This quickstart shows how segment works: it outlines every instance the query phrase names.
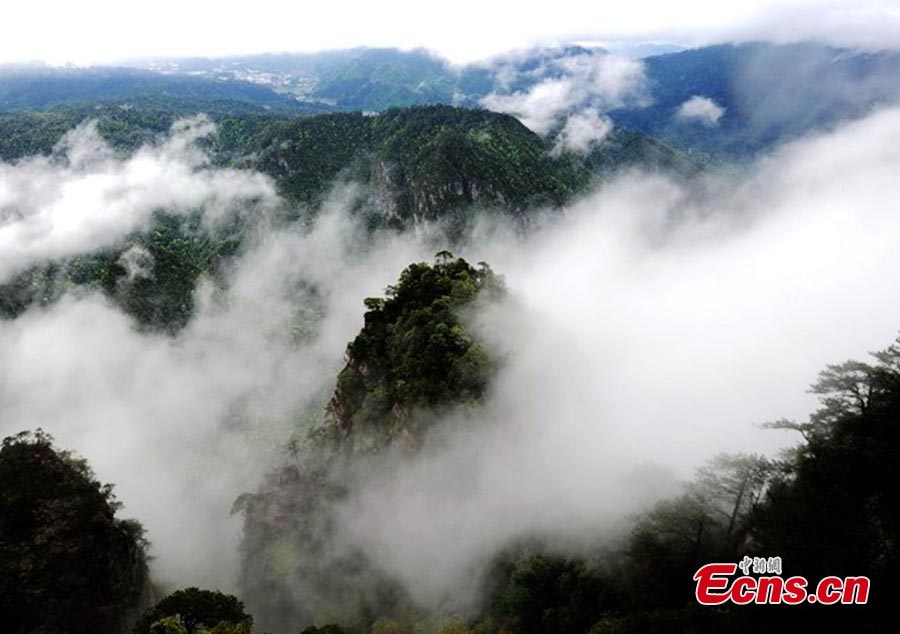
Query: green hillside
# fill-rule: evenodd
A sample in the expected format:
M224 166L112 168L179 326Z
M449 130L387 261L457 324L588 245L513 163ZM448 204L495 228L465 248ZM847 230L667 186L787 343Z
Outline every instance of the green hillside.
M559 209L599 179L634 166L685 174L696 171L697 164L683 155L639 133L616 130L586 156L552 154L550 144L510 116L484 110L437 106L391 109L375 117L356 113L335 113L308 117L214 111L218 131L199 142L215 165L257 170L271 177L286 202L280 222L309 217L335 185L343 181L364 184L365 195L354 210L370 229L406 229L425 222L441 222L451 241L463 233L475 210L506 215L525 228L532 213ZM92 288L103 291L144 327L174 333L192 316L194 287L200 275L216 275L222 262L240 252L244 233L252 228L245 220L212 230L196 215L183 217L161 208L150 225L101 253L86 253L61 261L45 262L0 283L0 317L13 318L34 304L52 302L69 289ZM138 108L112 103L83 106L62 106L42 112L0 113L0 158L10 162L35 154L50 154L68 129L87 119L96 119L99 134L124 156L147 143L157 142L178 118L195 112L177 100L161 99L156 103ZM120 261L124 253L135 247L149 254L154 264L147 278L130 279Z
M373 118L356 113L331 115L275 122L249 142L250 159L242 163L271 175L290 199L308 202L317 200L338 175L368 183L373 188L373 212L396 228L425 220L436 220L474 205L499 208L517 214L541 205L560 206L587 185L591 174L574 158L551 158L546 143L512 117L482 110L466 110L443 105L390 110Z

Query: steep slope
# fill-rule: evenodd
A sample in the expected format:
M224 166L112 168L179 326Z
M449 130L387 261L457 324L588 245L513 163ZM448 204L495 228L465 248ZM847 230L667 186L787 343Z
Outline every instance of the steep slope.
M365 326L347 347L346 366L339 374L332 398L320 423L293 444L293 460L271 474L256 493L241 495L234 508L244 514L242 592L262 631L284 632L297 631L302 624L337 622L367 631L374 615L398 614L406 600L398 585L374 566L363 553L336 538L341 529L336 507L352 493L356 470L378 464L382 470L397 464L395 453L408 454L420 449L428 430L441 423L441 415L478 406L496 371L498 359L468 326L465 314L480 302L496 301L505 294L503 283L484 263L478 269L442 251L435 264L415 263L403 272L397 285L387 288L387 299L366 299Z
M251 144L250 160L246 164L273 176L287 196L299 201L315 201L336 176L343 175L372 185L372 211L391 226L406 226L460 212L473 205L501 208L516 215L538 205L559 206L587 184L590 174L571 157L552 158L544 141L511 117L482 110L469 110L440 105L388 111L372 118L357 114L333 115L280 122L267 128Z
M503 282L484 263L477 270L461 259L453 260L449 253L441 252L437 265L412 264L402 273L398 285L387 288L387 299L366 299L365 327L347 347L345 367L338 376L336 388L328 408L329 425L322 432L348 451L377 451L382 447L399 444L412 448L420 444L426 425L419 413L426 412L428 418L443 409L478 402L484 394L497 362L467 331L459 312L477 300L494 301L504 294Z

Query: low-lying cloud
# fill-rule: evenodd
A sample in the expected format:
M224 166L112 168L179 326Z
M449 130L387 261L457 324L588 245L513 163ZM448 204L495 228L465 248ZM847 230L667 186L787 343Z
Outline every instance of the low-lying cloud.
M525 125L540 135L546 135L563 127L557 139L557 147L563 148L569 145L577 152L592 142L602 140L612 127L611 121L601 115L612 109L649 102L643 63L639 60L591 51L579 54L549 57L536 68L526 70L516 67L516 56L495 62L492 70L499 85L498 90L482 98L479 102L486 108L516 116ZM521 89L511 89L521 80L528 86Z
M482 412L450 422L422 451L361 482L339 510L341 543L361 547L425 605L465 604L474 573L497 548L526 533L574 539L602 532L691 473L692 468L717 451L775 451L795 438L757 429L753 423L807 414L816 403L804 390L825 363L860 356L889 342L900 325L900 192L894 183L900 166L900 110L892 109L781 149L737 174L710 174L686 186L659 174L627 173L566 209L564 216L523 238L501 221L484 221L457 251L472 261L485 260L506 277L512 300L470 318L474 328L509 357ZM0 324L0 433L41 426L89 460L102 480L115 482L126 511L148 527L156 576L168 584L235 587L239 526L228 510L237 494L255 489L262 474L285 459L280 446L307 413L315 419L341 365L345 345L362 326L363 298L380 294L409 262L431 258L437 237L425 227L416 235L366 234L347 213L358 190L338 188L311 228L287 227L263 233L228 270L224 290L200 283L195 316L182 332L169 338L140 331L100 295L72 296ZM116 175L119 192L128 182L128 159L105 158L106 174ZM181 182L187 191L203 191L211 175L189 169ZM6 257L8 271L25 265L32 250ZM92 249L113 239L101 235L75 243ZM24 208L44 208L19 193ZM243 174L252 183L267 183L263 177ZM180 189L166 200L182 200Z
M558 135L552 151L556 154L566 151L574 152L584 156L590 149L592 144L599 142L606 138L613 129L613 124L609 118L601 115L595 110L587 109L569 117Z
M305 411L319 409L340 367L343 347L361 325L360 298L378 293L407 262L420 255L396 241L375 261L348 249L346 241L355 230L343 214L344 204L335 202L338 211L325 211L315 230L307 234L290 231L270 233L240 259L229 278L226 296L206 281L198 288L196 316L175 338L139 332L129 318L98 294L67 296L51 307L31 311L11 322L0 322L0 403L0 435L40 426L53 435L61 446L74 449L87 458L102 480L114 482L126 515L137 517L149 531L154 578L165 585L200 585L236 589L240 520L229 513L237 495L254 488L264 473L285 458L284 446ZM303 316L313 308L322 318ZM298 339L298 326L308 329Z
M690 121L697 122L710 127L718 124L720 119L725 114L725 109L719 105L711 98L695 95L680 105L676 113L676 118L685 121Z
M66 134L49 157L33 157L14 164L0 163L0 282L22 269L47 260L57 259L112 245L147 222L154 211L162 209L177 213L203 208L211 221L239 208L271 204L275 198L274 188L269 179L258 173L227 169L208 169L208 158L195 145L196 140L213 132L215 126L203 116L177 122L166 139L157 144L144 147L126 159L120 160L111 147L99 137L96 121L86 122Z
M756 428L755 423L787 417L803 418L816 404L805 390L825 364L863 355L892 341L900 323L900 219L895 212L900 200L893 176L900 167L900 110L891 109L827 135L790 145L738 176L712 177L701 195L658 176L631 174L568 209L566 219L521 243L494 238L474 242L468 248L506 274L515 300L476 320L481 331L501 349L512 352L483 414L474 421L449 423L462 432L436 438L434 447L381 477L370 478L343 510L347 532L428 606L458 601L485 559L518 536L536 534L571 540L601 534L654 497L667 492L716 451L772 453L798 438Z

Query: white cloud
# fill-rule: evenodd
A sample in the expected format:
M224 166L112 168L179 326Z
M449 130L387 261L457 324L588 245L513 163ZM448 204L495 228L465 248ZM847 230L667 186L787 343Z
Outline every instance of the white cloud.
M132 16L118 10L112 0L85 0L81 2L6 3L3 23L12 25L0 43L0 61L35 59L80 63L119 60L130 57L175 55L182 56L237 54L269 51L318 50L366 45L432 48L458 62L482 59L510 49L573 40L661 40L689 44L709 43L733 37L745 40L776 38L780 40L821 39L844 45L897 48L900 37L900 16L895 2L883 0L686 0L676 3L655 0L586 4L580 0L558 0L550 7L540 4L487 3L479 0L460 0L453 11L443 12L439 18L411 0L290 5L274 0L258 0L250 9L243 3L161 0L141 8L141 28L135 30Z
M418 600L432 604L472 588L473 572L496 547L526 531L567 538L603 529L637 503L663 491L657 479L634 474L635 466L649 462L672 466L682 474L716 451L773 451L791 438L754 428L754 422L807 414L815 402L804 390L824 364L862 355L893 340L900 311L900 194L895 183L900 164L900 110L886 110L822 136L794 143L736 175L711 175L695 190L657 176L631 173L568 208L564 217L524 239L508 226L483 224L460 252L472 261L485 260L506 276L514 301L474 317L474 327L511 354L484 411L429 442L425 452L365 481L342 508L342 535L407 584ZM346 344L362 325L362 298L379 294L409 262L431 257L434 235L369 237L346 218L354 191L341 191L310 229L268 233L234 265L226 293L199 288L197 316L173 339L137 332L121 313L97 296L73 297L0 324L0 433L42 426L89 460L102 480L115 482L126 512L144 521L154 546L154 572L166 582L233 587L237 553L237 519L227 517L233 496L254 488L261 473L282 460L277 448L290 428L331 389ZM298 342L290 336L300 307L322 309L309 338ZM110 169L121 186L128 182L129 169ZM180 181L188 190L205 189L189 179Z
M528 79L537 81L526 90L514 92L494 92L481 99L480 104L489 109L514 115L537 134L545 135L558 126L576 111L581 111L582 122L572 125L584 125L584 112L591 110L603 112L630 104L646 103L648 99L643 63L638 60L603 54L584 53L579 55L550 59L538 68L524 73ZM496 67L504 83L511 83L514 79L507 63L502 62Z
M613 124L609 118L601 115L595 110L587 109L568 118L557 138L552 152L557 154L563 151L570 151L584 155L589 151L592 145L604 139L613 130Z
M237 495L254 489L264 473L284 459L284 444L298 425L297 416L312 409L316 417L340 367L345 346L362 324L362 298L379 294L405 265L423 255L400 238L385 246L374 240L378 258L364 256L364 240L344 214L349 201L342 190L323 210L314 230L305 233L297 228L267 233L236 262L224 293L203 282L198 290L196 315L182 332L171 338L137 331L128 317L98 294L67 296L51 307L33 310L12 321L0 321L0 403L0 437L40 426L53 435L61 447L75 450L88 459L102 481L114 483L126 517L136 517L144 524L150 542L154 580L166 586L198 585L236 590L239 558L240 518L229 513ZM311 335L298 342L293 336L300 320ZM300 315L325 313L321 320Z
M0 282L22 269L45 260L60 258L112 245L147 222L155 210L181 212L204 208L210 219L217 219L242 207L273 204L275 197L274 187L269 179L257 173L228 169L208 169L206 156L193 145L197 139L212 132L214 126L204 116L177 122L168 138L156 145L144 147L126 160L118 160L113 151L98 135L96 122L85 123L66 135L52 156L30 158L14 164L0 163Z
M713 126L717 125L720 119L725 114L725 109L709 98L695 95L681 104L676 113L676 117L682 120L689 121L695 121L707 126Z
M566 218L522 243L493 235L468 247L505 274L515 301L480 318L479 329L511 355L485 412L471 421L451 420L447 436L436 436L430 450L375 476L368 475L342 512L348 538L362 544L425 605L442 606L464 599L486 558L511 539L534 532L566 542L601 535L653 493L665 491L640 465L651 463L674 466L683 474L717 451L767 452L800 439L756 428L753 423L806 415L816 402L805 390L825 364L863 356L892 342L900 325L900 217L895 212L900 202L895 176L900 167L900 110L890 110L820 137L791 145L738 176L715 176L702 197L660 177L631 174L567 210Z
M556 124L559 117L578 103L572 81L559 79L542 81L528 91L511 94L491 94L481 99L481 104L490 110L512 114L521 120L523 124L539 134L546 134Z

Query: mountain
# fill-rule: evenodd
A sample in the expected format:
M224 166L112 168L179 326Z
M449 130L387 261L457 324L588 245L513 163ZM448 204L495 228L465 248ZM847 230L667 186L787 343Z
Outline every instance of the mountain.
M429 422L444 409L479 403L485 394L499 362L494 355L469 334L458 312L477 301L496 301L507 293L502 281L484 262L476 269L462 259L454 260L449 252L440 252L437 264L416 263L404 270L397 285L387 288L387 299L371 298L366 300L365 326L347 348L345 368L338 374L335 391L328 405L328 421L317 439L328 438L331 443L348 452L377 452L391 446L413 449L421 443Z
M641 131L687 152L739 159L766 150L783 141L857 117L900 98L900 54L890 51L868 52L809 43L791 44L750 43L717 45L647 56L651 49L637 51L643 65L643 97L623 104L610 104L609 116L620 127ZM542 82L564 79L602 61L610 53L602 48L569 45L521 51L457 68L427 52L390 49L357 49L310 54L265 55L214 60L168 60L149 65L168 72L195 73L209 78L250 80L313 103L342 110L380 111L390 107L429 104L479 105L489 95L525 95ZM723 110L720 118L680 116L680 107L694 97L707 99ZM615 76L600 74L594 89L604 91Z
M274 115L220 115L216 133L200 142L215 165L257 170L271 177L286 204L281 220L288 222L313 213L336 184L350 182L363 185L355 211L371 229L403 229L429 222L441 223L450 241L460 237L474 219L473 212L503 214L527 228L534 214L560 208L599 180L631 166L665 170L673 174L689 174L701 168L695 160L637 132L615 130L585 156L553 152L550 144L508 114L446 106L423 106L387 111L374 117L352 112L305 117ZM40 264L0 282L0 317L13 318L34 304L50 304L72 287L100 289L144 327L172 333L184 326L192 315L194 287L202 275L216 278L221 266L240 251L246 233L252 231L252 222L245 219L210 227L200 213L181 215L160 208L148 228L137 231L113 248ZM183 112L180 108L168 109L161 104L131 108L109 102L93 106L61 106L47 111L0 114L0 158L11 162L36 153L50 154L65 132L86 118L96 119L99 133L123 155L160 138ZM146 276L129 276L126 254L139 254L153 265Z
M424 50L403 51L391 48L362 48L306 53L287 53L215 58L163 59L144 62L145 68L171 73L183 73L221 80L243 80L255 82L310 103L326 104L344 110L378 111L391 107L453 102L457 74L446 61Z
M614 110L609 114L618 125L641 131L674 146L723 156L742 156L766 150L778 143L833 126L842 121L863 116L873 109L900 101L900 52L866 52L841 49L815 44L776 45L763 43L746 44L713 46L645 58L644 63L652 103L645 107ZM713 125L679 118L679 108L694 96L709 98L725 111Z
M563 94L560 102L534 100L528 108L551 108L554 117L564 117L588 106L608 116L617 127L643 133L697 157L739 159L766 151L780 143L864 115L873 109L900 100L900 53L890 51L870 52L836 48L814 43L789 44L750 43L717 45L643 57L629 67L613 62L607 49L572 45L519 51L482 62L457 67L426 51L382 48L362 48L302 54L273 54L219 58L164 59L141 62L143 68L96 68L92 69L0 68L0 110L44 110L56 106L100 103L182 110L199 107L208 113L225 115L308 114L338 111L382 112L391 108L434 104L495 107L498 98L527 99L532 92L575 81L579 92ZM621 84L623 67L629 69L631 83Z
M86 461L68 452L57 449L48 435L39 430L5 438L0 446L0 619L6 632L34 632L84 634L115 634L125 631L150 597L149 576L143 527L135 521L115 517L119 506L112 493L112 486L98 483Z
M323 106L314 108L258 84L244 81L223 81L180 74L163 74L145 70L128 68L92 68L82 69L62 68L0 67L0 111L17 110L41 110L60 105L95 104L99 102L166 102L222 110L226 108L232 112L269 112L298 113L328 109Z
M358 114L338 114L277 122L267 128L250 143L250 159L245 163L274 177L285 195L298 200L311 200L320 195L339 174L371 185L371 211L383 223L398 227L425 221L442 219L474 206L503 209L515 215L539 206L559 206L586 185L591 174L572 157L553 157L544 141L512 117L483 110L458 109L444 105L390 110L373 118Z
M366 298L365 325L347 347L345 368L338 374L332 398L316 424L293 441L293 457L271 474L257 491L240 496L234 508L244 515L242 593L250 610L257 615L261 631L296 631L298 624L333 622L358 626L373 614L393 614L410 601L401 587L360 553L339 543L340 518L334 509L353 492L352 470L371 461L386 469L396 466L398 454L412 455L420 449L428 430L439 426L441 415L479 408L500 364L497 356L463 320L463 312L506 296L505 283L483 262L477 268L447 252L439 252L435 263L413 263L402 272L396 285L387 288L385 298Z

